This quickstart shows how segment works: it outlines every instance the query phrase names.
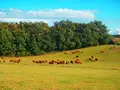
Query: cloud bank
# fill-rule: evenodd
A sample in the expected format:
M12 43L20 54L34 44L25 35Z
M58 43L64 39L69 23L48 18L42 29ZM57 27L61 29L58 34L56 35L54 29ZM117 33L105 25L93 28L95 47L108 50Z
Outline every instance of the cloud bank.
M89 10L81 10L65 9L60 8L56 9L50 9L34 10L23 10L11 8L10 9L2 10L0 10L0 21L7 21L12 22L27 21L35 22L40 21L51 22L64 19L73 20L91 21L95 19L95 11Z

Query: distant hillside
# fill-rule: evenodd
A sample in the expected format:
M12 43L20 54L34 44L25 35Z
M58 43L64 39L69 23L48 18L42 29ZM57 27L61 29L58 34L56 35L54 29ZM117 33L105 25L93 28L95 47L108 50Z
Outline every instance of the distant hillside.
M120 36L116 36L112 38L112 40L115 44L120 45Z
M119 37L120 39L120 35L113 35L113 37L116 37L114 38Z

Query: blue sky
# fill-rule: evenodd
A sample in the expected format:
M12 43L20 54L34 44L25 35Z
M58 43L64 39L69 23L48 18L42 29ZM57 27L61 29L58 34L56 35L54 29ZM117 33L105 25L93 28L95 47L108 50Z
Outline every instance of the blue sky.
M100 20L111 30L110 33L113 34L120 34L120 0L1 0L0 11L0 20L3 21L15 21L13 22L22 21L44 21L48 23L51 26L54 21L58 21L64 19L68 19L77 22L88 22L96 20Z

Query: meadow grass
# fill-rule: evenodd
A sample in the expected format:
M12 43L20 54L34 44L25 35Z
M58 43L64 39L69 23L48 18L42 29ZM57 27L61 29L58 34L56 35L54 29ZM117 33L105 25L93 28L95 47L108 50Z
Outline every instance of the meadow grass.
M20 57L21 61L22 60L19 64L6 62L7 63L0 63L0 90L120 90L120 46L116 46L116 48L111 49L109 48L114 46L110 45L105 45L103 46L99 46L80 49L79 50L84 52L73 55L70 53L75 50L64 51L68 53L69 54L64 54L64 52L55 52L43 55L38 56ZM34 60L54 60L58 59L65 60L74 60L76 59L75 55L78 55L80 60L82 61L82 64L71 64L65 65L67 64L62 65L58 65L56 64L52 65L46 64L36 64L31 61ZM91 62L87 59L92 56L97 57L99 61L95 62ZM5 60L8 61L14 57L4 57ZM100 53L100 49L105 51L105 53Z

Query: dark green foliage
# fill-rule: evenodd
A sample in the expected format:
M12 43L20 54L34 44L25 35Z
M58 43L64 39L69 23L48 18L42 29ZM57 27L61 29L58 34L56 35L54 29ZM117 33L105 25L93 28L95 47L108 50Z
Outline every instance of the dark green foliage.
M107 27L104 25L103 25L101 21L97 21L91 22L87 24L81 23L75 23L71 21L65 21L63 20L59 22L55 22L53 26L49 27L47 23L41 22L34 22L36 23L28 22L10 23L4 22L0 22L0 56L13 56L15 55L20 56L33 55L37 55L45 53L43 52L60 51L74 49L91 46L107 44L111 43L110 36L108 33Z

